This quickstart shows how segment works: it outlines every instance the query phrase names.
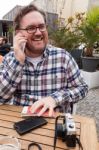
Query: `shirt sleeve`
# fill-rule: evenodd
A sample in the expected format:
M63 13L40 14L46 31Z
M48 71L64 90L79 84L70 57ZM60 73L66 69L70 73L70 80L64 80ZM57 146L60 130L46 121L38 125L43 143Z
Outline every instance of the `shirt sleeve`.
M54 98L56 100L56 104L59 105L64 104L66 102L74 102L74 103L84 98L86 95L88 91L88 86L85 82L82 76L77 64L71 55L69 55L69 58L68 63L65 69L66 71L66 76L67 86L65 88L58 91L55 91L57 92L51 94L52 98Z
M11 98L12 95L16 89L17 86L21 79L22 70L23 66L19 63L20 62L16 60L16 59L12 53L11 53L7 55L7 57L5 56L3 61L1 65L0 66L0 97L5 98L3 99L7 99Z

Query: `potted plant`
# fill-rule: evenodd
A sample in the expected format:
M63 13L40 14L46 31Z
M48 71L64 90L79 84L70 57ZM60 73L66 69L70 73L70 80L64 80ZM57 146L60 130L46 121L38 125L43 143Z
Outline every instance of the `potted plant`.
M52 32L51 37L52 40L53 38L54 44L55 44L60 47L64 48L70 52L72 54L74 51L74 55L78 49L79 46L83 45L84 49L82 53L82 57L80 56L79 59L76 59L77 62L80 67L82 73L85 79L89 86L89 88L93 88L94 87L99 86L99 82L97 80L99 77L99 71L97 71L99 68L99 57L95 55L93 56L96 45L99 45L99 11L99 7L96 7L91 9L86 13L88 14L82 13L78 13L73 17L69 17L64 26L60 26L57 30ZM99 52L98 51L99 46L97 46L98 48L96 48L97 52ZM82 64L80 60L80 59L82 58L82 59ZM76 56L77 56L79 51L78 51ZM93 63L96 62L96 64Z
M50 32L50 39L53 40L54 45L58 46L59 47L64 48L71 53L71 54L74 58L78 64L78 65L81 69L81 52L83 51L78 49L78 48L81 43L81 39L80 37L81 35L78 29L81 24L82 24L82 20L84 13L76 13L74 17L70 17L64 22L66 22L65 24L61 26L60 23L60 21L57 21L58 27L56 30L51 32L51 29Z
M93 55L93 51L94 53L96 43L99 43L99 7L94 7L88 11L85 18L83 19L82 23L79 28L79 29L81 33L82 39L81 37L82 43L83 43L85 47L84 46L84 50L82 54L82 62L83 70L90 72L93 72L99 70L99 57Z

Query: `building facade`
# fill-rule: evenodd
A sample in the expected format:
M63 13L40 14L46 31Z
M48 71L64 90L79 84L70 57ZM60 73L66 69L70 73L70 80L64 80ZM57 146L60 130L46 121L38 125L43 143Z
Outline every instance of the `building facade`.
M47 24L49 24L49 27L54 30L57 28L57 24L55 24L55 20L59 19L58 18L58 14L54 13L50 11L46 12L46 14L47 18L46 16L47 20ZM5 15L3 17L4 21L5 19L8 20L13 21L14 18L17 13L23 6L20 6L18 5L16 6L10 11ZM43 6L43 5L42 4L42 6Z
M15 7L8 12L6 12L8 13L3 16L3 20L8 20L13 21L14 18L17 13L22 7L23 6L17 5Z
M74 15L75 13L80 12L87 12L91 7L95 6L99 6L99 0L33 0L33 1L31 0L31 5L33 2L33 4L42 9L46 12L52 14L57 14L58 16L58 18L63 18L67 19L69 17ZM13 19L15 15L19 10L22 6L17 5L17 7L16 5L13 9L3 16L3 19L13 20Z
M95 6L99 6L99 0L41 0L43 1L39 0L34 0L30 3L32 3L36 5L44 10L49 12L58 14L59 17L67 19L65 18L67 18L74 15L75 13L80 12L84 12L88 11L91 7Z
M80 12L87 12L91 7L95 6L99 6L99 0L33 0L33 1L31 0L31 5L32 3L46 12L47 18L47 23L49 24L50 28L54 29L54 31L57 27L57 23L56 25L55 20L60 19L61 25L63 24L64 25L66 19L71 16L75 15L75 13ZM2 35L9 36L9 35L7 31L5 33L5 29L8 28L8 23L9 25L11 21L13 25L13 20L16 14L20 9L20 8L24 6L20 6L18 5L13 8L13 9L3 16L3 20L1 21L0 22L0 35ZM5 20L7 21L4 21Z

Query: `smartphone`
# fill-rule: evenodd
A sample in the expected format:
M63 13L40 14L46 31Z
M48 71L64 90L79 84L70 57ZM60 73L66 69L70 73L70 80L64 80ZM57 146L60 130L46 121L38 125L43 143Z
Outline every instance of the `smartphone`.
M26 42L23 42L21 45L21 49L24 53L25 50Z
M30 131L31 130L35 129L44 125L48 123L43 117L30 117L28 118L18 122L14 123L14 129L21 135L26 133Z

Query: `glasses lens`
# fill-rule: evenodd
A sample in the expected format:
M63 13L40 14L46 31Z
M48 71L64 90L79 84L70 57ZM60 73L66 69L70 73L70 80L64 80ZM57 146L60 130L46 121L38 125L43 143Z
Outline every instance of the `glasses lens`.
M27 28L27 32L31 34L35 32L36 31L36 27L32 26Z
M46 29L46 25L42 24L44 25L41 25L38 27L40 31L45 31Z
M36 32L38 28L41 32L44 32L46 29L46 25L44 24L42 24L38 26L31 26L27 28L27 32L31 34Z

